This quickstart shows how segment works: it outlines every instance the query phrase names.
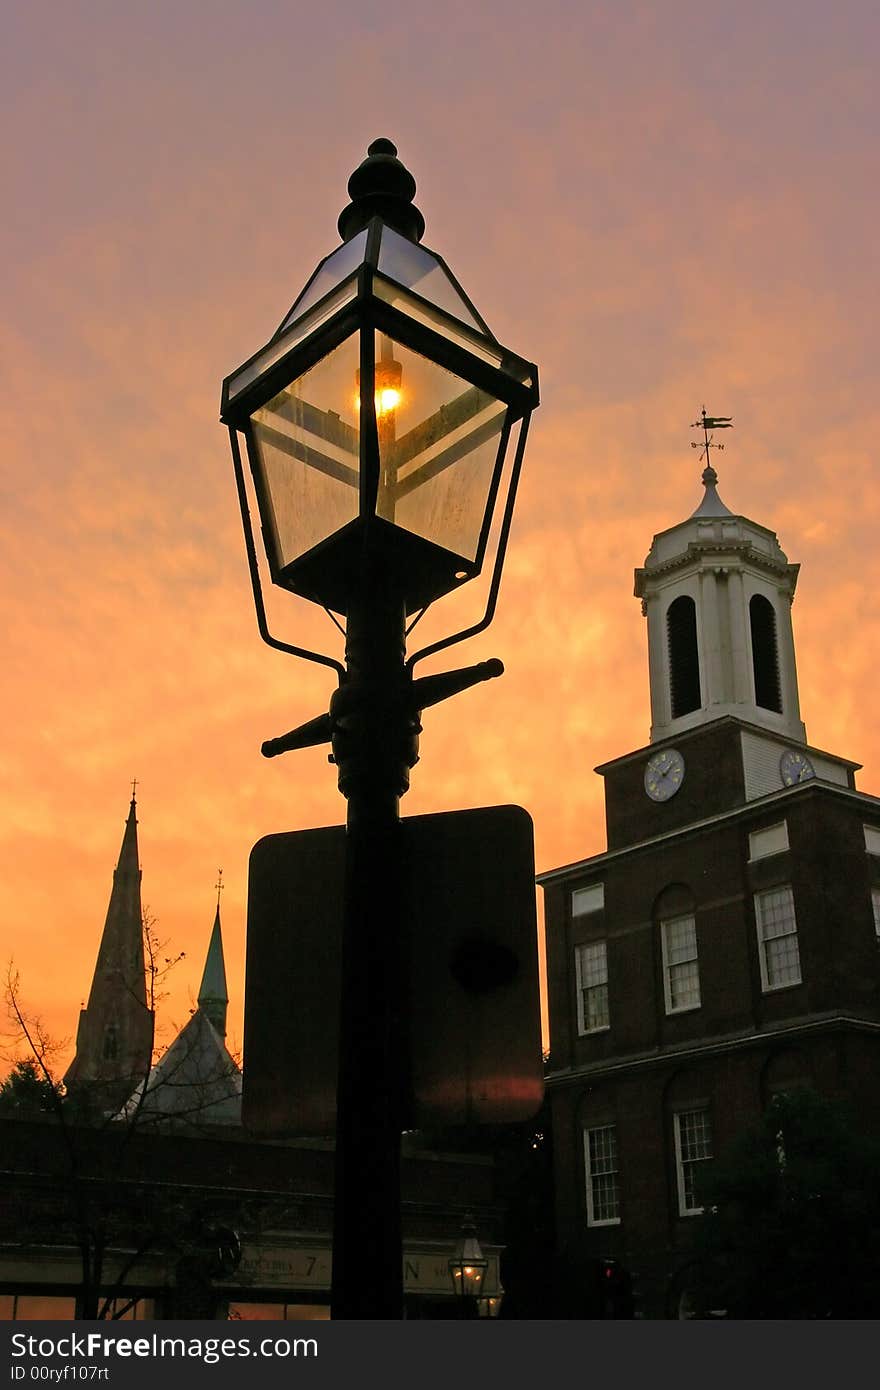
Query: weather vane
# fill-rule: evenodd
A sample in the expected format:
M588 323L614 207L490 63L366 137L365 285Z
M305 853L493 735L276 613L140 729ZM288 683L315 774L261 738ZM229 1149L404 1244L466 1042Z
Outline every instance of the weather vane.
M217 904L218 910L220 905L220 895L224 886L222 880L223 871L221 867L218 871L218 880L215 886L217 893Z
M138 784L138 778L133 778L131 783L132 789L132 801L136 800L136 788Z
M707 468L711 467L709 451L713 447L720 450L724 450L724 444L716 443L710 439L710 432L716 429L732 428L732 417L708 416L703 406L701 419L693 423L691 428L702 428L704 432L704 442L700 443L695 441L690 442L692 447L705 451L706 464Z

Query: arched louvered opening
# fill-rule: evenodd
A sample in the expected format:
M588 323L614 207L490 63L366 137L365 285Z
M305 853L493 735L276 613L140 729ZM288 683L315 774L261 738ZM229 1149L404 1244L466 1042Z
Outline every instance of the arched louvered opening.
M681 595L673 601L668 610L667 619L671 705L672 718L677 718L701 707L701 693L695 601L689 595Z
M764 595L756 594L751 598L749 607L755 692L757 706L782 714L775 612L772 604Z

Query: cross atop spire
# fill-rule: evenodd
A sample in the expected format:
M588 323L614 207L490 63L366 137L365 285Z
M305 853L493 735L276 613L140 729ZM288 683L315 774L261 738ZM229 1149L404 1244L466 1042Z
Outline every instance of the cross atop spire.
M138 784L138 778L133 778L131 783L132 789L132 795L131 800L133 804L136 799L136 788Z
M222 882L223 871L220 867L218 870L218 881L215 886L217 893L217 909L219 913L220 899L220 895L224 886Z

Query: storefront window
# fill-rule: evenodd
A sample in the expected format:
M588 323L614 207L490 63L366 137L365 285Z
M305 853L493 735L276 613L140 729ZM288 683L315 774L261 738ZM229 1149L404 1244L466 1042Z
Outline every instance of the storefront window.
M75 1299L71 1296L59 1296L43 1294L0 1294L0 1320L5 1321L37 1320L62 1321L73 1320L75 1316Z
M330 1320L330 1309L328 1305L321 1304L265 1303L230 1303L228 1316L230 1320L258 1321L263 1320L275 1321L279 1320L286 1321Z

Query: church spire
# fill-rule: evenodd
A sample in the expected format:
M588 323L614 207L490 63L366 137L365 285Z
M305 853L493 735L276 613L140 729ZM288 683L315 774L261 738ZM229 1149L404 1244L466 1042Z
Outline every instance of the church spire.
M152 1046L152 1016L147 1004L141 896L141 872L138 855L136 803L133 786L131 799L87 1005L80 1013L75 1057L64 1079L67 1085L90 1082L130 1084L131 1079L149 1068Z
M198 1007L206 1016L223 1039L226 1034L226 1019L228 1004L228 996L222 940L220 916L220 893L222 889L222 870L220 870L217 886L217 903L212 931L197 1001Z

